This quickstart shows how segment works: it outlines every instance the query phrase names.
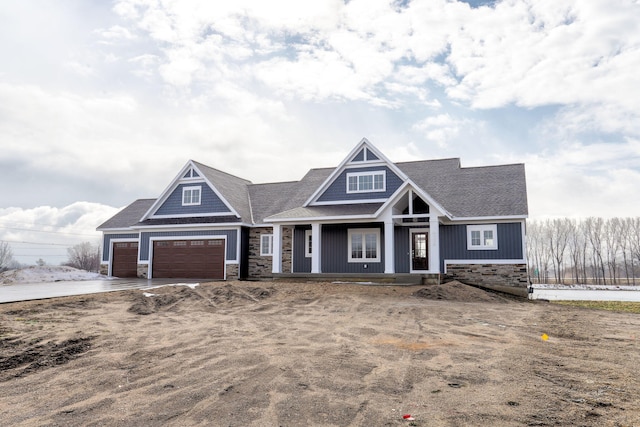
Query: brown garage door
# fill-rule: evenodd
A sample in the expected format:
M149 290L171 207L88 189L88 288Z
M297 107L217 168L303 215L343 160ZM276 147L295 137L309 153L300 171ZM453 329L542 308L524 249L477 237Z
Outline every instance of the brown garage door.
M112 275L118 277L137 277L138 242L115 242L113 246Z
M187 240L155 241L153 245L152 278L188 278L211 279L224 279L225 253L224 239L206 239L204 240Z

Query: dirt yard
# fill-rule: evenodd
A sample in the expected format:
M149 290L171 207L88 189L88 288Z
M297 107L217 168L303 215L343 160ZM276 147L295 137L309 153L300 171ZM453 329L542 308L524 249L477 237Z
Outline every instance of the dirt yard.
M565 426L640 426L640 319L639 315L574 308L502 297L454 282L437 286L377 286L319 283L232 282L204 284L197 287L168 287L145 291L133 291L0 305L0 424L10 426L373 426Z

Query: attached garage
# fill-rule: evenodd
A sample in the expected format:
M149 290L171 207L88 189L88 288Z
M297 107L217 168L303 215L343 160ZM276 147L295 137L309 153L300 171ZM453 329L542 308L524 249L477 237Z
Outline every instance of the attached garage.
M152 278L186 278L209 279L225 280L225 239L203 239L201 240L157 240L153 242L152 267Z
M112 272L111 275L113 276L122 278L137 277L138 242L113 242Z

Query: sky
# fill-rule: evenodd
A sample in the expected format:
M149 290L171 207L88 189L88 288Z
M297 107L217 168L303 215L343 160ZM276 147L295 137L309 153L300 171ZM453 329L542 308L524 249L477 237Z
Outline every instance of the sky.
M41 258L51 265L66 261L66 247L85 241L100 242L95 227L137 198L157 198L190 158L257 183L298 180L311 168L337 166L364 136L393 162L458 157L463 167L498 164L525 163L530 218L639 216L640 202L640 0L521 1L394 0L320 0L306 3L296 0L236 0L232 2L140 0L97 1L75 0L22 0L18 2L0 2L0 196L0 240L10 243L15 259L29 265Z

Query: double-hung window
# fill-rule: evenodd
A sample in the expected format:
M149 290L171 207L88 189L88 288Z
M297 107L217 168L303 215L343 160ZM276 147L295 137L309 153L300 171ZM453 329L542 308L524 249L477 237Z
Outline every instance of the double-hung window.
M262 234L260 238L260 255L263 256L272 256L273 254L273 234Z
M190 186L188 187L183 187L182 192L182 205L184 206L201 205L201 186Z
M380 262L380 229L351 229L348 231L349 253L348 262Z
M488 224L486 225L467 225L467 250L498 250L497 231L497 224Z
M386 191L386 174L384 170L380 171L375 171L357 172L347 173L347 193L379 192Z

